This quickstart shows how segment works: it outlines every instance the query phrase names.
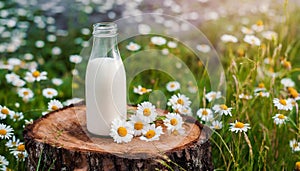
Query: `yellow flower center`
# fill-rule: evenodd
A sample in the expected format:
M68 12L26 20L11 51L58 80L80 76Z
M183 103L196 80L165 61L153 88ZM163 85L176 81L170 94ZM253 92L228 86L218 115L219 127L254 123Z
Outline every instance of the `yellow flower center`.
M176 126L178 124L178 120L175 118L174 118L170 120L170 124L174 126Z
M175 87L175 84L171 84L170 87L173 88Z
M52 92L48 91L47 93L48 95L52 95Z
M262 20L258 20L256 23L257 26L263 26L263 21Z
M283 60L283 66L288 69L291 68L291 63L290 62L285 60L284 62Z
M127 135L127 129L124 127L119 127L117 131L119 135L119 136L123 137Z
M13 117L14 119L18 119L19 117L19 116L15 114Z
M282 99L281 100L280 98L279 103L285 106L287 105L287 104L286 100Z
M265 87L264 83L259 83L258 87L261 88L265 88Z
M4 135L3 136L7 134L7 131L5 129L1 129L0 131L0 135Z
M55 105L54 105L50 108L53 110L58 110L59 108Z
M300 162L298 162L300 161L296 162L295 166L295 170L298 171L300 171Z
M220 108L223 110L227 110L228 108L225 104L221 104L223 105L220 105Z
M150 116L151 114L151 110L149 108L145 108L143 111L143 115L146 116Z
M146 135L146 138L150 139L154 137L156 134L154 130L150 130L146 133L145 137Z
M207 116L208 114L207 110L204 109L202 112L202 116L203 115Z
M297 142L293 144L293 148L294 148L298 147L298 143Z
M243 128L244 126L245 125L241 122L239 122L235 123L235 126L233 127L238 128Z
M282 114L281 114L279 115L278 116L279 119L284 119L286 117Z
M38 71L34 71L32 74L32 76L36 78L40 76L40 72Z
M137 121L134 125L134 129L136 130L140 130L143 129L143 125L144 127L143 123L138 121L138 123Z
M24 91L23 94L25 96L29 95L29 92L28 91Z
M221 128L217 125L215 125L214 127L215 129L219 129Z
M17 146L17 150L20 151L25 151L25 145L23 144L21 144Z
M184 101L183 100L179 98L177 101L178 104L183 105L184 105Z
M263 95L263 92L259 92L259 94L262 98Z
M6 108L2 108L1 111L1 113L6 115L9 114L9 110Z
M23 153L18 153L18 159L23 159L25 157Z

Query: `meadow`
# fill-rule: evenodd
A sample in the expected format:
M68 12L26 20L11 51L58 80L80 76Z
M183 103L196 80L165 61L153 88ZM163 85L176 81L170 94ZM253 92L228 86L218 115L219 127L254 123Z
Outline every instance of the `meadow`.
M101 21L113 21L125 16L145 12L167 13L189 21L204 34L193 34L193 38L205 39L206 35L208 42L200 42L195 44L196 53L182 41L171 37L151 33L151 25L143 24L137 36L120 41L118 46L127 71L128 80L128 104L136 105L148 100L158 108L168 109L167 100L175 93L183 93L193 104L186 110L179 110L179 113L192 115L212 129L211 141L214 170L300 170L300 118L299 114L300 86L300 7L289 1L263 2L242 1L246 4L237 7L229 3L219 6L212 1L204 0L193 1L189 6L196 6L188 11L179 5L184 2L171 0L164 2L162 6L140 1L127 2L122 0L108 2L96 1L75 1L67 8L63 4L18 0L0 2L0 153L0 170L25 170L26 153L22 132L25 126L49 112L77 102L84 97L82 91L84 80L84 65L88 58L82 50L90 47L92 24ZM223 75L217 78L211 77L208 71L209 65L201 59L209 60L211 54L216 55L222 66ZM175 75L177 79L165 72L156 69L161 66ZM212 85L210 80L218 80L219 85ZM151 69L143 70L145 62ZM167 84L172 82L176 84L171 88ZM163 20L158 23L167 23L171 20ZM135 75L135 70L142 71ZM200 59L197 54L205 57ZM156 59L149 62L150 58ZM165 28L171 28L166 24ZM136 22L142 24L140 20Z

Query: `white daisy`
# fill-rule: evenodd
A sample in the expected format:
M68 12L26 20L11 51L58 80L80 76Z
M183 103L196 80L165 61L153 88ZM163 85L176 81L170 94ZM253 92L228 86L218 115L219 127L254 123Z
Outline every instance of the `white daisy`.
M7 160L4 156L0 155L0 166L8 166L9 165L9 161L7 161Z
M241 93L240 95L239 93L239 98L242 99L248 100L254 98L252 96L247 94Z
M278 110L286 110L286 111L294 109L293 108L293 107L291 99L282 99L274 98L273 101L274 105L276 106Z
M233 43L237 43L238 41L238 40L235 36L227 34L225 34L221 36L221 41L223 41L225 43L232 42Z
M35 46L38 48L41 48L45 46L45 42L41 40L39 40L35 42Z
M48 104L48 109L49 111L53 111L63 108L63 106L61 102L55 99L51 100Z
M11 154L13 154L17 160L21 161L25 161L25 159L28 155L25 149L25 147L24 143L19 143L18 146L14 147L16 148L11 149Z
M142 132L144 128L148 125L150 124L148 123L147 123L139 117L136 115L132 115L130 118L130 119L129 123L133 125L134 135L134 136L138 136L142 135Z
M59 78L54 78L51 80L54 85L59 86L63 83L63 80Z
M58 93L56 89L50 88L47 88L43 89L42 93L44 97L51 99L52 98L58 95Z
M13 113L15 112L9 109L5 106L1 106L0 104L0 119L6 119L7 116Z
M78 55L70 55L69 60L71 62L77 64L81 63L82 59L82 57Z
M62 52L61 48L56 46L52 48L51 53L54 55L60 55Z
M37 70L33 70L30 72L26 72L26 75L24 79L28 82L32 82L36 81L38 82L42 80L46 80L47 78L47 72L43 71L44 72L41 72Z
M169 92L173 92L180 89L180 83L176 81L171 81L167 83L166 86L166 87Z
M254 31L253 30L243 26L241 29L241 32L244 34L249 35L254 34Z
M212 129L217 130L222 129L223 125L221 121L216 121L218 120L214 121L213 121L211 126L209 127Z
M231 127L230 128L231 131L236 133L241 132L247 132L248 129L250 129L250 124L240 122L236 120L234 123L230 123Z
M258 21L257 22L257 23L251 26L252 30L257 31L255 32L260 32L264 30L264 26L262 21L260 20Z
M254 94L257 98L257 96L262 97L269 97L270 94L271 93L262 91Z
M266 89L264 83L260 83L259 82L258 87L257 86L254 90L254 92L265 91L266 91Z
M11 112L10 117L14 122L22 120L24 117L23 113L21 112L13 112L15 113L12 113Z
M216 112L214 113L219 113L221 115L227 115L225 116L229 115L232 116L231 112L232 108L230 107L228 107L224 104L220 104L222 105L215 104L217 105L214 105L212 109Z
M197 111L197 115L200 119L201 117L201 120L206 122L211 120L213 117L213 111L211 109L205 108L201 108Z
M182 94L179 93L176 95L171 96L171 97L168 102L167 105L169 106L173 106L180 105L185 108L189 107L191 103L191 102L188 97Z
M138 51L141 47L141 46L133 42L130 42L127 46L126 44L126 48L130 51Z
M183 123L183 119L182 118L179 114L173 113L169 113L166 115L166 119L163 120L164 123L167 127L168 132L170 133L174 133L175 135L179 133L180 135L184 134L184 131L185 133L183 126L182 128Z
M150 141L159 140L160 135L163 134L164 134L161 126L155 127L155 124L150 124L152 125L149 125L146 127L145 128L142 133L143 133L143 136L140 137L141 140L144 140L148 142Z
M155 45L161 46L162 45L166 44L166 39L162 37L158 36L153 36L155 37L151 37L151 42Z
M173 105L172 108L175 113L186 115L192 115L192 109L188 106L183 106L179 104L175 105Z
M270 40L277 40L278 34L276 32L272 31L265 31L261 33L264 38Z
M111 129L110 134L110 135L114 140L114 142L119 143L123 143L121 142L127 143L131 141L133 137L134 132L133 130L133 126L129 123L123 120L117 119L116 119L112 121Z
M139 117L144 121L147 123L151 123L151 122L155 121L157 114L155 107L152 103L148 102L144 102L140 104L138 104L138 105L136 113L138 117Z
M18 87L22 87L27 83L23 80L21 79L17 79L13 81L12 84L13 86Z
M168 47L171 48L176 48L177 47L177 43L173 41L169 41L167 44Z
M284 123L288 120L288 117L282 114L277 114L271 118L275 119L274 120L274 122L276 125L280 125Z
M200 44L196 46L196 49L203 53L207 53L211 51L211 49L209 45L205 44Z
M205 95L206 99L210 102L216 99L218 99L222 97L221 94L221 92L220 91L216 92L212 91L210 92Z
M17 147L20 143L20 140L14 136L12 136L11 140L10 138L8 142L6 142L5 146L9 148Z
M31 89L27 88L22 88L18 90L18 96L22 98L23 100L23 101L27 102L28 101L32 98L33 98L34 94Z
M300 142L299 142L295 139L292 140L291 139L289 143L292 150L294 152L300 151Z
M282 78L280 82L285 88L290 87L294 87L295 86L295 82L290 78L283 78L283 80Z
M251 45L260 46L261 44L261 43L260 39L253 35L246 35L243 40L247 43Z
M13 135L13 131L15 131L8 125L7 125L0 123L0 138L3 139L8 139Z
M12 72L13 73L6 74L5 76L7 83L11 83L16 80L21 78L20 77L20 76Z
M152 89L147 89L143 87L140 85L137 86L139 87L134 87L133 92L137 94L142 95L144 94L152 91Z

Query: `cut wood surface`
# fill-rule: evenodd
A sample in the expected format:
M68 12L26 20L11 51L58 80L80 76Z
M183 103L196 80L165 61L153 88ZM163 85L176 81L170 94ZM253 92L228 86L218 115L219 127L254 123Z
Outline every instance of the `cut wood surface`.
M198 123L191 117L184 117L185 122L183 126L187 132L183 135L171 135L166 132L166 128L164 128L165 134L160 136L160 140L150 142L142 141L137 137L133 138L132 142L119 144L113 142L112 137L104 137L94 136L88 133L86 128L85 105L81 104L73 105L48 114L37 120L32 124L27 126L24 131L25 145L29 155L27 159L26 164L28 170L42 170L46 169L55 170L141 170L168 170L171 168L174 170L213 170L211 158L211 151L210 142L207 140L209 135L209 129ZM165 115L164 111L158 110L159 115ZM129 110L134 110L136 107L128 107Z

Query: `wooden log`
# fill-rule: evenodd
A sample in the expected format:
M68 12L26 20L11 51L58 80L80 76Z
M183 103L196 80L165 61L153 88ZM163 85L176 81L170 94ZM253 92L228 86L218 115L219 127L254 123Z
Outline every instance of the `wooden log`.
M32 124L27 126L24 131L25 146L28 153L28 157L26 161L27 170L78 170L109 171L146 170L150 171L155 170L213 170L211 152L211 148L209 140L209 129L200 124L191 117L184 117L185 122L184 127L186 131L185 135L173 135L163 134L158 141L147 142L143 141L136 137L129 143L120 144L114 143L112 138L106 137L95 137L88 133L86 129L85 104L76 104L48 114L37 120ZM165 115L164 111L159 110L159 115ZM134 107L129 107L129 109L134 109Z

